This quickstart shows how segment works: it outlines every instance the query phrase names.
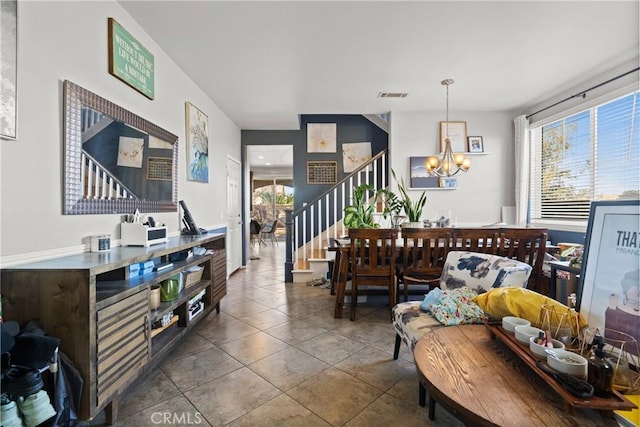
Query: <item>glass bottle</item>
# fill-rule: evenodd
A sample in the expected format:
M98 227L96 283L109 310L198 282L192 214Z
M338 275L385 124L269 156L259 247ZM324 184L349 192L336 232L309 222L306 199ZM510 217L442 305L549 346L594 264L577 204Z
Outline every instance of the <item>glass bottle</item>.
M594 394L603 397L607 397L611 395L612 391L613 373L614 373L612 364L607 358L603 347L605 343L603 336L596 335L593 340L593 343L595 347L592 356L588 361L588 381L594 388Z

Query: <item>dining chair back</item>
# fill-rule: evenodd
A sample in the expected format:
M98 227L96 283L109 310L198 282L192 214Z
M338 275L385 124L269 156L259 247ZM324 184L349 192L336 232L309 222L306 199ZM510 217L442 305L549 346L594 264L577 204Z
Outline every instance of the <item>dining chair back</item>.
M495 228L452 228L452 241L451 250L469 251L479 253L496 254L498 250L498 244L499 230Z
M398 265L399 275L399 280L403 287L404 301L408 301L409 286L414 285L428 286L427 291L438 286L443 267L450 247L451 235L450 229L446 228L402 228L403 243L402 254L402 263Z
M349 230L350 246L351 282L351 312L350 319L355 320L356 307L358 295L366 293L362 286L386 287L389 299L389 312L397 302L396 271L396 242L399 232L395 229L370 229L358 228Z
M546 243L548 235L547 229L525 228L505 228L501 230L499 241L498 254L501 256L527 263L532 269L529 288L539 293L549 295L549 288L548 280L543 273L543 267L546 248Z

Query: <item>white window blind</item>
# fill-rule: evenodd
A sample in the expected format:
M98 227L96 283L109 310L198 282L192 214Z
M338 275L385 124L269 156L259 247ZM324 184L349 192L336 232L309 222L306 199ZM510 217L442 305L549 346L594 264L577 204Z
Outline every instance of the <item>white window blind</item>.
M637 198L640 191L640 96L636 92L566 117L538 128L532 129L533 159L531 186L531 219L570 220L587 221L589 213L590 202L594 200L610 200L624 198Z

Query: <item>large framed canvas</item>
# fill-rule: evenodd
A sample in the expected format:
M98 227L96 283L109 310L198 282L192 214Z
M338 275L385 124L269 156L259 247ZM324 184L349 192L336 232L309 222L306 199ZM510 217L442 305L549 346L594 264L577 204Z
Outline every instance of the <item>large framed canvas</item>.
M584 316L592 330L596 328L603 334L607 331L617 331L630 336L640 342L640 200L624 200L622 201L610 201L592 202L587 230L582 276L582 289L578 289L579 312Z
M187 176L188 180L208 183L208 116L191 103L186 102L186 119L187 153L188 167Z
M336 145L337 123L307 123L307 153L336 153Z
M370 142L362 142L358 143L342 143L343 159L343 173L349 173L353 172L372 158Z
M4 0L0 2L0 19L1 23L0 28L0 79L1 83L0 88L0 138L15 140L17 137L17 0Z

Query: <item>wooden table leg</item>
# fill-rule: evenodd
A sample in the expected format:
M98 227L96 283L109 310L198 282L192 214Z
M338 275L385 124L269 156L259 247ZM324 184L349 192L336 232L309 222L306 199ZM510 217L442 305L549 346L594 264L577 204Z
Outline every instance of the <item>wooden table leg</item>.
M419 404L422 408L423 407L425 406L426 398L426 389L424 386L420 381L419 384Z
M348 270L348 256L343 253L339 255L338 270L338 276L336 286L337 286L336 293L336 298L334 310L334 318L342 318L345 292Z
M335 295L338 282L339 275L340 263L341 253L339 249L336 252L333 265L331 276L331 286L330 293L331 295Z

